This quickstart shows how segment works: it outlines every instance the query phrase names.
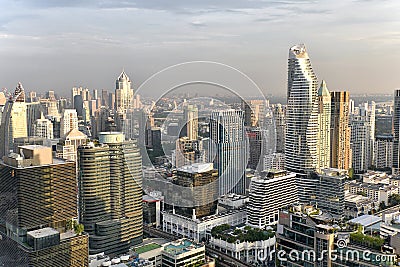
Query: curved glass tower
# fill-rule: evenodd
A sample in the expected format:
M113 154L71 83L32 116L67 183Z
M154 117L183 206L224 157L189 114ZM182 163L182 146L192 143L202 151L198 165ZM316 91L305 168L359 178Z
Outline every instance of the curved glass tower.
M287 116L287 131L285 147L286 165L288 170L298 173L307 173L311 171L315 171L318 167L318 159L317 138L319 129L318 124L318 83L317 78L312 68L311 63L304 44L292 46L289 51L288 68Z

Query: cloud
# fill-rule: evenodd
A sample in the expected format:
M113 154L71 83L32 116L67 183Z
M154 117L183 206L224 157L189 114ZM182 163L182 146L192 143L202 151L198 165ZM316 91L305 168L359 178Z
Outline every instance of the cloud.
M189 23L193 26L198 27L203 27L207 25L203 22L198 20L195 21L191 21L193 22Z

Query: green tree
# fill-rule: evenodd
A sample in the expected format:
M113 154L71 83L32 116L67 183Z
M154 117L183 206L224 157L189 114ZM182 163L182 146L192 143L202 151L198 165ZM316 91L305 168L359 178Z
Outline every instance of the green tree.
M354 169L352 168L351 167L348 171L349 178L352 179L353 179L354 175Z
M74 228L75 234L80 235L81 235L84 230L84 225L82 224L76 224Z
M392 206L399 205L400 203L400 195L398 194L394 194L390 196L389 197L389 205Z

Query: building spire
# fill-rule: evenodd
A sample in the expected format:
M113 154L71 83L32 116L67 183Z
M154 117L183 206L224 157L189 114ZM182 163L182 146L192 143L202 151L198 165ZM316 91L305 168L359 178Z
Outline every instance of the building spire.
M321 85L318 92L318 96L330 96L329 90L328 90L325 80L322 80Z
M18 83L14 92L14 98L16 102L25 102L25 94L24 89L21 82L18 82Z

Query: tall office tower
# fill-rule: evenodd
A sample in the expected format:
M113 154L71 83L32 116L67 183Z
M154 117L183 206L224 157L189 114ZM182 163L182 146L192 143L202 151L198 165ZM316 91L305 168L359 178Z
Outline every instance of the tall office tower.
M109 94L107 90L103 89L102 88L101 95L101 105L106 107L110 107L109 102Z
M141 109L142 107L141 99L139 94L136 94L133 101L133 108L136 109Z
M53 158L51 148L36 145L20 146L18 153L11 153L4 157L0 165L0 196L3 200L0 204L0 263L5 266L36 266L40 267L55 266L88 266L88 235L77 233L70 229L70 222L77 217L76 184L76 171L74 162Z
M341 91L339 92L331 92L331 145L330 166L333 168L343 169L347 170L351 168L352 159L351 158L352 154L351 152L350 143L351 131L349 123L350 114L349 105L349 92L345 91Z
M145 148L143 147L145 146L146 132L147 112L143 109L134 109L132 110L128 110L126 116L127 121L128 120L129 124L126 124L125 128L123 132L126 133L126 138L137 139L139 147ZM153 119L153 126L154 124L154 117Z
M59 116L55 117L48 117L49 121L50 119L53 125L53 132L54 138L61 138L61 117Z
M286 119L287 128L286 133L285 153L286 157L286 166L289 171L300 173L305 173L316 170L318 163L317 139L318 131L318 95L317 97L318 85L317 78L313 71L309 57L307 53L305 45L302 44L291 47L289 51L288 70L288 83Z
M88 88L84 88L84 90L83 88L81 94L82 96L84 101L89 101L93 98L92 97L90 93L90 90Z
M189 218L196 219L215 214L217 210L218 198L218 171L213 168L213 163L195 163L195 164L183 166L177 169L176 178L173 183L188 189L186 190L182 190L182 195L177 196L181 199L178 202L188 204L184 207L175 207L175 212Z
M246 134L249 142L249 160L247 164L247 168L252 168L250 169L256 170L259 165L260 159L262 158L263 146L264 131L259 128L249 128L246 130Z
M400 89L396 89L394 93L394 105L393 110L394 108L393 117L393 159L392 163L393 165L392 169L392 173L396 175L400 173Z
M23 88L21 83L18 83L14 93L9 99L6 103L2 115L2 120L0 128L0 157L7 155L13 148L13 144L14 138L23 137L27 137L28 135L27 118L25 98L24 88Z
M45 115L48 116L57 116L59 115L57 103L57 100L53 99L47 99L45 98L40 100L40 104L41 104Z
M245 116L245 126L252 127L262 126L265 108L266 108L267 104L265 100L248 100L242 102L242 110L244 110Z
M352 115L356 113L355 107L355 103L353 99L349 99L349 113Z
M106 107L102 106L96 111L95 112L94 116L92 119L92 136L96 138L100 132L110 131L111 130L107 127L109 123L108 123L111 118L110 110Z
M183 124L181 137L187 136L190 140L196 140L198 136L198 108L194 105L185 105L183 109L183 115L184 113L183 120Z
M130 109L128 110L127 110L123 117L124 117L122 123L122 132L124 133L127 140L131 139L135 139L139 138L139 130L143 130L138 128L139 126L137 119L136 113L140 111L136 109ZM144 128L143 128L144 131L146 129Z
M118 113L125 113L127 109L129 109L133 108L133 98L134 92L132 88L131 90L131 83L130 79L125 72L126 71L122 71L122 72L119 76L116 81L115 98L115 108Z
M273 106L272 110L274 119L275 119L276 135L276 152L279 153L284 153L285 142L286 130L286 114L285 116L286 111L285 107L280 104L276 104L278 105Z
M209 155L215 155L215 159L211 159L214 163L214 167L218 170L219 176L219 196L230 193L245 194L245 181L244 177L248 159L248 151L245 133L244 122L244 112L240 110L229 109L229 110L212 111L210 118L210 140Z
M370 128L370 137L372 142L374 141L375 137L375 117L376 105L374 101L371 101L371 103L363 103L360 107L360 116L363 116L369 123L371 127Z
M109 107L110 109L114 109L115 110L116 101L116 97L115 93L109 93L109 98L108 103L109 101Z
M319 175L319 182L317 190L317 205L321 210L330 214L336 219L340 220L344 219L345 205L345 182L348 177L348 170L343 170L332 168L328 168L326 169L322 169Z
M59 142L56 146L56 153L57 157L76 162L77 160L77 155L78 147L81 146L85 145L88 141L88 136L76 129L72 129L69 133L62 138L61 138Z
M393 165L393 135L377 135L375 139L374 146L374 154L373 165L377 169L381 170L386 169L391 169Z
M63 110L68 108L68 99L64 98L60 98L62 99L58 99L57 102L57 107L59 115L61 113L62 113Z
M36 92L32 91L28 93L28 95L27 102L32 103L32 102L36 102L38 101Z
M77 95L81 95L83 88L81 87L73 87L71 91L71 94L72 106L70 107L74 108L75 104L75 96Z
M51 90L52 91L47 91L45 95L47 99L54 100L56 100L55 92Z
M276 153L276 147L277 137L275 121L272 110L268 107L267 107L264 112L264 116L262 120L262 126L260 127L262 134L263 144L262 142L261 162L259 162L258 167L258 171L263 171L263 162L262 158L269 157L274 154Z
M161 128L157 127L153 127L149 130L147 130L147 134L146 147L150 149L159 150L163 149L162 148L161 137Z
M317 138L318 142L317 149L318 147L318 173L322 169L329 168L330 164L330 131L331 121L330 123L331 117L331 97L326 85L325 81L322 81L320 88L318 92L318 121L319 129Z
M177 139L176 143L175 156L175 160L174 165L178 168L179 168L186 165L190 165L196 163L203 163L205 160L205 156L203 148L203 145L201 140L192 140L187 137L182 137L178 139Z
M98 90L97 89L93 89L92 92L92 100L97 100L99 96L98 94Z
M115 255L127 253L130 247L142 242L143 231L142 226L142 168L139 150L135 141L126 141L122 133L115 132L99 133L99 145L89 144L78 148L79 192L79 217L89 235L90 243L89 252L93 254L104 252L109 255Z
M74 97L74 102L73 109L75 109L79 118L81 118L85 115L83 113L84 107L84 101L82 96L81 95L77 95L75 96Z
M297 191L296 184L296 174L280 170L273 170L275 171L262 172L251 180L249 197L249 201L247 207L247 224L253 227L260 228L265 228L266 226L274 224L278 221L279 209L288 205L295 204L298 200L296 192Z
M36 120L34 126L34 136L46 138L44 139L52 139L54 138L53 131L53 126L52 122L44 117L42 113L42 115L41 118Z
M371 126L368 120L363 116L353 116L350 123L351 127L351 137L350 142L352 154L352 167L356 173L361 173L368 170L371 165L372 161L372 151L371 146L372 144L370 138L371 130Z
M78 129L78 120L77 111L74 109L65 109L62 115L61 119L60 136L63 137L67 134L73 129Z
M42 115L44 110L43 109L42 105L38 102L32 102L26 104L27 124L28 137L29 136L33 136L35 135L34 130L34 125L36 120L41 118Z

